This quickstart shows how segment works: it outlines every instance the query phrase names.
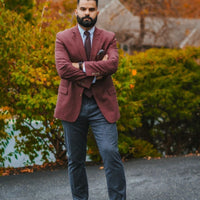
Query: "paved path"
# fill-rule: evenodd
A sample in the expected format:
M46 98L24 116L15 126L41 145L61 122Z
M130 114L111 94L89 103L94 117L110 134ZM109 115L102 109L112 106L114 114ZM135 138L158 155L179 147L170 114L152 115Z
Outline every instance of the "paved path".
M200 200L200 157L194 156L192 157L186 157L168 158L157 160L133 160L125 163L125 168L127 180L127 200ZM36 172L32 174L24 174L13 176L0 177L0 200L71 200L71 194L66 171L65 169L54 171ZM104 171L99 169L100 166L89 166L87 167L90 190L90 200L108 200Z

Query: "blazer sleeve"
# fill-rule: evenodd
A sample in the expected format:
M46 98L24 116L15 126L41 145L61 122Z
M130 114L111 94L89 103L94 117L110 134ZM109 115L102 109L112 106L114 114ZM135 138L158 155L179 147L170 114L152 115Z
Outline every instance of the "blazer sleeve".
M108 56L108 60L106 61L87 61L85 62L86 74L88 76L106 76L114 74L117 70L118 66L118 59L119 59L117 46L116 44L116 40L114 32L110 38L109 36L109 41L107 46L106 53Z
M62 35L61 37L62 32L61 32L56 35L55 50L55 55L56 67L58 74L61 78L62 79L66 79L70 81L75 82L80 86L83 87L90 88L93 79L92 77L88 77L83 71L72 66L72 63L69 57L69 54L62 40Z

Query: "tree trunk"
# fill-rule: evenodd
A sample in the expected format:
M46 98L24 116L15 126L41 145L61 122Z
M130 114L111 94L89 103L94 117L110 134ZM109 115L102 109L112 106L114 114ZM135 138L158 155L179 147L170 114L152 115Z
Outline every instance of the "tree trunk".
M145 18L144 14L141 14L140 17L140 31L138 39L136 43L136 48L139 52L140 51L142 50L145 34Z

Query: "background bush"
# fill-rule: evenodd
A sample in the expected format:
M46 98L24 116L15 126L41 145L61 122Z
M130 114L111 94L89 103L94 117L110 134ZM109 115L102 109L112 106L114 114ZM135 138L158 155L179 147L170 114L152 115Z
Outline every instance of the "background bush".
M152 143L159 150L165 154L183 154L198 151L200 150L200 91L200 48L188 48L180 50L172 49L152 49L142 53L138 53L134 56L131 57L131 62L137 71L137 75L135 76L136 82L132 98L133 100L142 102L142 106L140 108L142 126L133 131L133 133L136 137L144 139Z
M62 129L60 122L52 117L56 102L58 87L60 80L56 71L54 57L54 52L55 36L57 32L71 26L73 22L67 15L57 18L54 16L49 17L48 12L40 19L41 14L48 5L42 3L35 11L35 17L34 21L30 22L25 21L23 17L15 12L1 6L0 13L0 23L1 29L0 34L2 47L0 51L0 74L1 88L0 96L1 98L0 103L2 123L2 129L0 137L4 142L1 146L2 151L0 151L2 160L5 160L4 153L5 146L8 144L8 140L4 141L3 139L8 138L10 132L5 136L6 123L4 110L9 111L14 120L13 127L14 130L20 130L19 137L15 136L16 144L14 154L23 153L29 156L30 163L34 163L34 159L38 156L40 150L42 153L42 161L48 162L50 152L54 154L56 160L66 160L66 154Z
M9 9L14 11L18 13L18 14L22 14L26 20L31 20L32 18L32 17L34 2L33 0L4 0L1 2L4 2L6 10L7 9Z

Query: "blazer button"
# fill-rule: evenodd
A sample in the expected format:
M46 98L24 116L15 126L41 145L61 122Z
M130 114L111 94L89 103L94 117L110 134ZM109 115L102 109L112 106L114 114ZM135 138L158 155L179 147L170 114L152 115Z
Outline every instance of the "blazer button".
M80 94L80 98L82 95L83 94Z

